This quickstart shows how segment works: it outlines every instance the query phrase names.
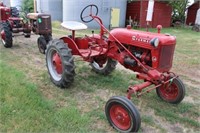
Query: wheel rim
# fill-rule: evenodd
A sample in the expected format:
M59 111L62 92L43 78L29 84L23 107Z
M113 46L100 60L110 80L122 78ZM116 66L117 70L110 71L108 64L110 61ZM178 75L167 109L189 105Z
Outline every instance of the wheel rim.
M5 31L3 29L1 32L1 40L3 44L4 46L5 44Z
M93 67L94 67L99 70L103 70L106 66L108 61L107 60L104 64L100 65L96 62L94 60L92 63Z
M58 52L56 51L58 50L52 49L48 52L47 57L47 63L49 70L49 71L51 75L54 80L58 81L62 78L61 77L63 71L62 66L62 61L60 56Z
M119 105L113 105L110 109L110 117L112 121L115 125L116 126L120 129L123 130L128 130L130 128L131 124L131 120L130 116L128 112L123 106Z
M178 94L178 86L174 83L169 83L167 84L166 84L162 86L161 85L160 91L163 98L169 101L171 100L175 100L177 98Z

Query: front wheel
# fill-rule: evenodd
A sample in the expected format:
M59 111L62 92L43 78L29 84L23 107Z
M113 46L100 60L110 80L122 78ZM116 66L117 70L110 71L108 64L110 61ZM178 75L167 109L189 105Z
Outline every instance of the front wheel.
M31 34L32 33L24 33L24 37L26 38L30 38Z
M46 63L49 74L52 81L55 85L62 88L66 88L70 86L74 80L75 72L74 59L71 53L71 50L66 43L63 42L63 40L55 39L51 41L50 41L48 45L47 44L46 57Z
M106 116L111 126L112 126L117 130L120 132L137 132L139 129L141 124L141 120L140 115L134 104L128 99L125 97L116 96L111 98L110 98L106 104L105 109Z
M179 78L174 78L176 79L172 79L174 80L170 82L157 88L156 89L157 94L161 99L165 101L173 104L177 104L181 102L183 99L185 95L185 87L183 83Z
M39 50L40 53L45 54L46 47L47 43L44 37L45 36L40 36L37 41L38 46Z
M40 53L45 54L46 47L50 40L51 41L52 40L52 36L51 35L47 35L47 36L42 35L38 38L37 42Z
M96 72L97 73L101 74L106 75L110 74L116 67L117 63L118 62L110 58L105 58L107 59L103 58L98 58L97 60L97 58L93 60L90 64L92 66L92 70Z

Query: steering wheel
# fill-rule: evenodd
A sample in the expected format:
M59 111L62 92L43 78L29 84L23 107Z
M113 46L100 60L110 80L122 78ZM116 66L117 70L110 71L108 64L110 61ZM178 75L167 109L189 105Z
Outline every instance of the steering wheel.
M98 12L98 7L96 5L92 4L87 6L81 11L80 17L83 22L87 23L91 22L94 18L91 16L97 16ZM89 12L89 15L85 15L85 14Z

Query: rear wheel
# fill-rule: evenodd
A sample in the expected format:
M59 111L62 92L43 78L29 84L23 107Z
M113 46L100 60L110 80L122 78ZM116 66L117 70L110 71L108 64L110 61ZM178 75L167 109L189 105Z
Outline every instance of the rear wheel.
M134 104L128 99L126 97L122 97L117 96L110 98L106 104L105 109L106 116L111 126L112 126L117 130L120 132L136 132L138 131L140 127L141 121L140 115Z
M63 88L65 87L69 87L72 83L74 79L75 73L74 59L71 53L71 49L68 48L67 44L65 44L62 40L56 39L51 41L50 41L47 47L46 54L46 63L50 77L52 81L55 85Z
M13 46L12 33L10 29L10 27L8 23L1 23L0 34L1 41L4 46L4 47L9 48L11 48Z
M99 59L95 59L89 64L92 66L92 70L96 72L97 73L101 74L106 75L110 74L116 67L117 63L118 62L110 58L102 59L104 58L97 58Z
M185 95L185 87L181 80L178 78L174 78L176 79L172 79L174 80L170 82L157 88L156 89L157 94L161 99L165 101L173 104L177 104L181 102L183 99Z

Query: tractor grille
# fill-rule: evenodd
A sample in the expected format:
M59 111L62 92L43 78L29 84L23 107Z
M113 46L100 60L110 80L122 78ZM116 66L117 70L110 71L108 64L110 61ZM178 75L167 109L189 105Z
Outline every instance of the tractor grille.
M172 66L173 57L175 45L166 45L161 47L160 56L159 64L159 68L165 71L168 71Z
M38 18L38 24L39 22L38 26L39 34L44 34L51 33L52 32L51 23L51 16L46 16L48 15L44 16L40 16L40 18Z

